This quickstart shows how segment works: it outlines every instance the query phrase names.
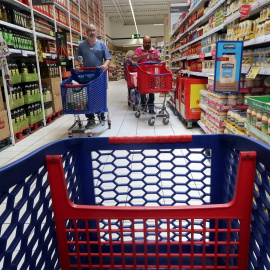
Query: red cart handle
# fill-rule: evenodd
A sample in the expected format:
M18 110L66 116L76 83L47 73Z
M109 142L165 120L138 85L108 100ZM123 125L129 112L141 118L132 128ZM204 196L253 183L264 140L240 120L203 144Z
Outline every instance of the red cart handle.
M69 83L69 85L67 84L66 83L65 87L83 87L83 84L70 85Z

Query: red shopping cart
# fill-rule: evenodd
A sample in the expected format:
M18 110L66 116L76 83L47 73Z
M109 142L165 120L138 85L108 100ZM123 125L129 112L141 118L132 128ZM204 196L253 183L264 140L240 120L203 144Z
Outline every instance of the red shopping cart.
M128 95L128 106L132 106L134 112L136 110L136 106L139 102L139 96L137 88L137 76L138 78L137 71L137 64L128 64L126 68L127 79ZM138 65L140 65L139 63Z
M75 118L74 124L70 127L68 131L69 137L73 137L73 133L86 133L90 138L92 135L92 130L99 126L105 126L106 121L109 129L111 126L111 121L109 117L109 113L107 107L107 83L106 70L101 70L98 66L97 68L82 68L82 72L77 72L73 69L71 69L71 76L66 80L61 83L61 91L63 106L63 110L65 114L74 114ZM98 114L98 120L95 120L95 124L91 128L87 128L83 126L83 120L80 119L80 114ZM107 115L106 119L102 119L101 115L106 113Z
M76 138L56 141L41 148L13 163L0 169L0 231L0 269L34 270L39 269L59 270L64 269L109 269L113 270L136 269L182 269L259 270L270 269L270 221L269 217L270 207L270 147L255 140L243 136L222 134L218 135L169 136L158 137ZM209 149L210 156L204 154Z
M163 117L162 121L165 126L169 123L169 114L166 108L166 97L168 92L172 90L172 72L167 69L165 62L161 63L154 63L148 62L150 63L143 63L139 66L137 71L138 75L138 89L140 96L140 100L138 109L135 115L136 118L140 118L141 112L144 113L148 111L152 111L156 109L158 110L155 115L151 114L151 118L147 121L150 126L154 126L156 117ZM150 94L150 93L154 94L155 93L164 93L164 99L159 108L156 103L152 104L147 103L143 95ZM142 98L144 100L142 103Z

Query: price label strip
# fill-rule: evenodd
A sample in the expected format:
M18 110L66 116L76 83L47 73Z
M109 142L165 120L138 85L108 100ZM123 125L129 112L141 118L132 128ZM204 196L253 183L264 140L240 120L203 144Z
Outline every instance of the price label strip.
M246 75L246 78L251 79L255 79L260 70L261 67L251 67Z

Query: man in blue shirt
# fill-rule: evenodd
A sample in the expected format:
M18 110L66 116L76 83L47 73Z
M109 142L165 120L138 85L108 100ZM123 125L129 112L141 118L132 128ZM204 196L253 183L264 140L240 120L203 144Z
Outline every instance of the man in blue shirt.
M101 67L99 68L105 71L110 63L111 57L108 49L104 42L97 39L97 33L95 25L91 24L87 28L87 40L81 42L77 50L75 57L75 69L77 72L81 71L80 64L78 57L81 56L83 57L83 63L84 67ZM95 117L94 112L90 114L86 114L88 121L86 128L89 128L95 125ZM101 120L104 121L105 119L104 112L101 115Z

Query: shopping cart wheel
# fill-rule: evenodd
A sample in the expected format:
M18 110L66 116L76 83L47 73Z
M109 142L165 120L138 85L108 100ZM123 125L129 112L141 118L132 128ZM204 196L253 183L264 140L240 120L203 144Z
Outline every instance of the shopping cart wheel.
M165 125L168 125L169 121L169 118L166 118L166 117L162 119L162 123Z
M136 110L135 105L131 106L134 108L132 108L134 112Z
M155 122L155 119L152 119L152 118L148 120L148 125L150 126L154 126Z
M111 122L108 122L108 128L111 129Z
M140 112L137 111L135 114L136 119L137 118L140 118Z

